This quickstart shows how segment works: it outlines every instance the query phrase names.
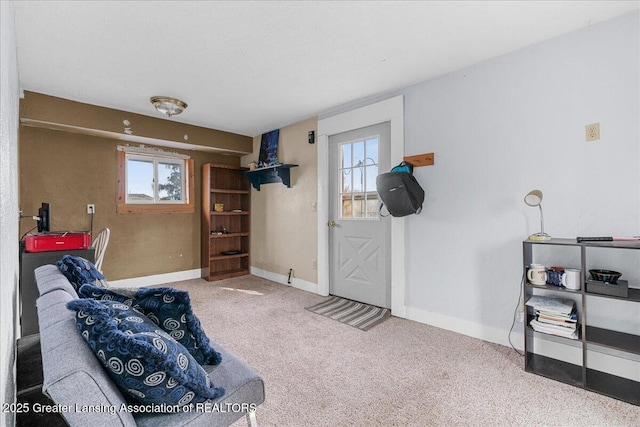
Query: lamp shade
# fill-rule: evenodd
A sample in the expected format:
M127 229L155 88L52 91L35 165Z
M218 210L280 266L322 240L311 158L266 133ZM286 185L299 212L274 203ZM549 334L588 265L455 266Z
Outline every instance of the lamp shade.
M527 205L533 207L539 206L541 204L543 197L543 195L541 191L536 189L531 191L525 196L524 200Z

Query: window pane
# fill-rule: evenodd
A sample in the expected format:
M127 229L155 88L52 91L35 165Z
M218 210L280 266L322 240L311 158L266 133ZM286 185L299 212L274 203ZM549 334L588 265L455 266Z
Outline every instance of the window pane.
M374 164L378 164L378 137L366 140L366 152L367 160L366 165Z
M358 194L353 196L354 201L353 199L352 217L355 218L363 218L365 213L364 198L364 194Z
M352 164L351 159L351 144L344 144L342 145L341 146L341 152L340 167L342 168L351 167Z
M367 166L365 169L365 187L364 191L368 192L377 191L376 184L376 180L378 173L378 166Z
M343 195L342 197L341 210L341 217L344 218L351 218L352 216L352 206L351 195Z
M353 186L352 191L355 192L359 192L363 191L363 183L364 185L363 178L364 180L363 172L363 168L357 167L356 167L352 169L353 181Z
M135 160L131 159L127 161L127 194L126 198L128 202L135 203L153 202L154 198L153 182L154 178L153 165L152 161Z
M364 141L353 142L353 165L355 166L359 166L363 164L364 160Z
M351 185L352 171L351 169L347 169L342 171L342 181L341 192L343 193L347 193L351 191L352 187Z
M183 200L182 193L182 165L174 163L170 163L158 162L158 194L159 200L166 201L179 201Z
M366 208L366 218L377 218L379 210L379 204L380 204L377 193L367 193Z

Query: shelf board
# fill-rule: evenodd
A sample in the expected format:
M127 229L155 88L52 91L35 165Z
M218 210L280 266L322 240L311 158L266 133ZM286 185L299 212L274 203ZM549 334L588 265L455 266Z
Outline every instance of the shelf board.
M584 247L630 249L640 249L640 241L622 241L594 242L596 241L578 243L576 238L571 239L569 238L552 238L551 240L545 241L536 241L528 239L524 242L528 244L545 245L554 245Z
M220 212L216 211L212 211L211 210L210 215L219 216L223 216L242 215L248 215L251 213L248 211L235 212L231 211L224 211Z
M640 289L632 288L628 288L628 297L624 297L612 295L601 294L590 292L585 292L585 295L596 297L606 298L619 300L623 301L640 302Z
M287 188L291 188L290 169L299 165L295 164L279 164L260 168L257 168L243 172L249 179L252 185L256 190L260 191L261 184L275 183L280 182L284 184Z
M595 344L640 355L640 336L622 332L590 326L586 326L586 342Z
M536 285L532 284L529 282L527 282L526 285L527 288L536 289L541 289L550 290L558 292L567 292L573 294L583 294L582 290L574 290L559 286L547 285L548 284L542 285Z
M541 289L550 290L556 292L564 292L572 294L582 294L590 296L615 299L625 301L640 302L640 289L634 288L628 288L628 297L623 297L611 295L601 294L591 292L587 292L582 289L578 290L574 290L568 289L564 287L560 287L551 285L535 285L527 282L525 286L531 289Z
M222 189L210 189L211 193L222 194L238 194L245 195L250 194L250 190L242 190Z
M586 369L586 386L583 386L582 377L582 367L555 359L540 355L528 352L527 357L528 363L525 370L542 376L592 391L636 405L640 405L640 383L636 381L591 369Z
M248 232L233 232L235 233L217 234L211 234L210 237L211 238L217 239L224 238L245 237L250 235L250 233Z
M219 255L214 255L210 257L210 261L214 261L230 259L237 258L248 257L249 253L248 252L244 252L244 253L229 255L217 254Z
M557 335L550 334L542 332L536 331L529 325L526 326L528 332L535 334L537 338L546 339L544 340L551 341L561 343L561 344L576 347L582 347L581 332L581 325L578 324L577 328L578 334L579 339L574 339Z
M551 240L541 241L537 241L529 239L525 240L525 243L531 244L550 245L576 246L580 246L582 244L577 243L576 239L560 238L552 238Z
M241 276L250 274L249 269L234 269L230 270L226 270L220 271L213 273L211 273L208 280L211 281L219 280L234 277Z
M586 369L586 388L608 396L617 399L636 405L640 405L640 382L638 382L603 372L590 369Z
M581 387L583 386L582 377L582 366L576 365L548 357L533 353L527 352L527 358L528 362L525 368L526 371L535 373L542 376L562 382L575 386Z

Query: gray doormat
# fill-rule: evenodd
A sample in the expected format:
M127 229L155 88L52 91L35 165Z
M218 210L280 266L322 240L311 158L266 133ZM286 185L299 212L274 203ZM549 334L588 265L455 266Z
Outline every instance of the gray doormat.
M306 308L306 310L316 313L348 325L365 331L382 322L390 316L390 310L338 297L332 296L328 300Z

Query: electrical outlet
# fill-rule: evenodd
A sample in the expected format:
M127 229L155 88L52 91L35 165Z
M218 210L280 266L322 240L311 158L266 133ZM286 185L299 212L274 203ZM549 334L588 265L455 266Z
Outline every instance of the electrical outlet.
M600 132L599 123L596 123L592 124L586 125L586 141L592 141L599 140L600 138Z
M313 259L315 260L312 260L312 269L317 269L317 260Z
M95 205L93 204L87 204L87 214L94 214L95 212Z

